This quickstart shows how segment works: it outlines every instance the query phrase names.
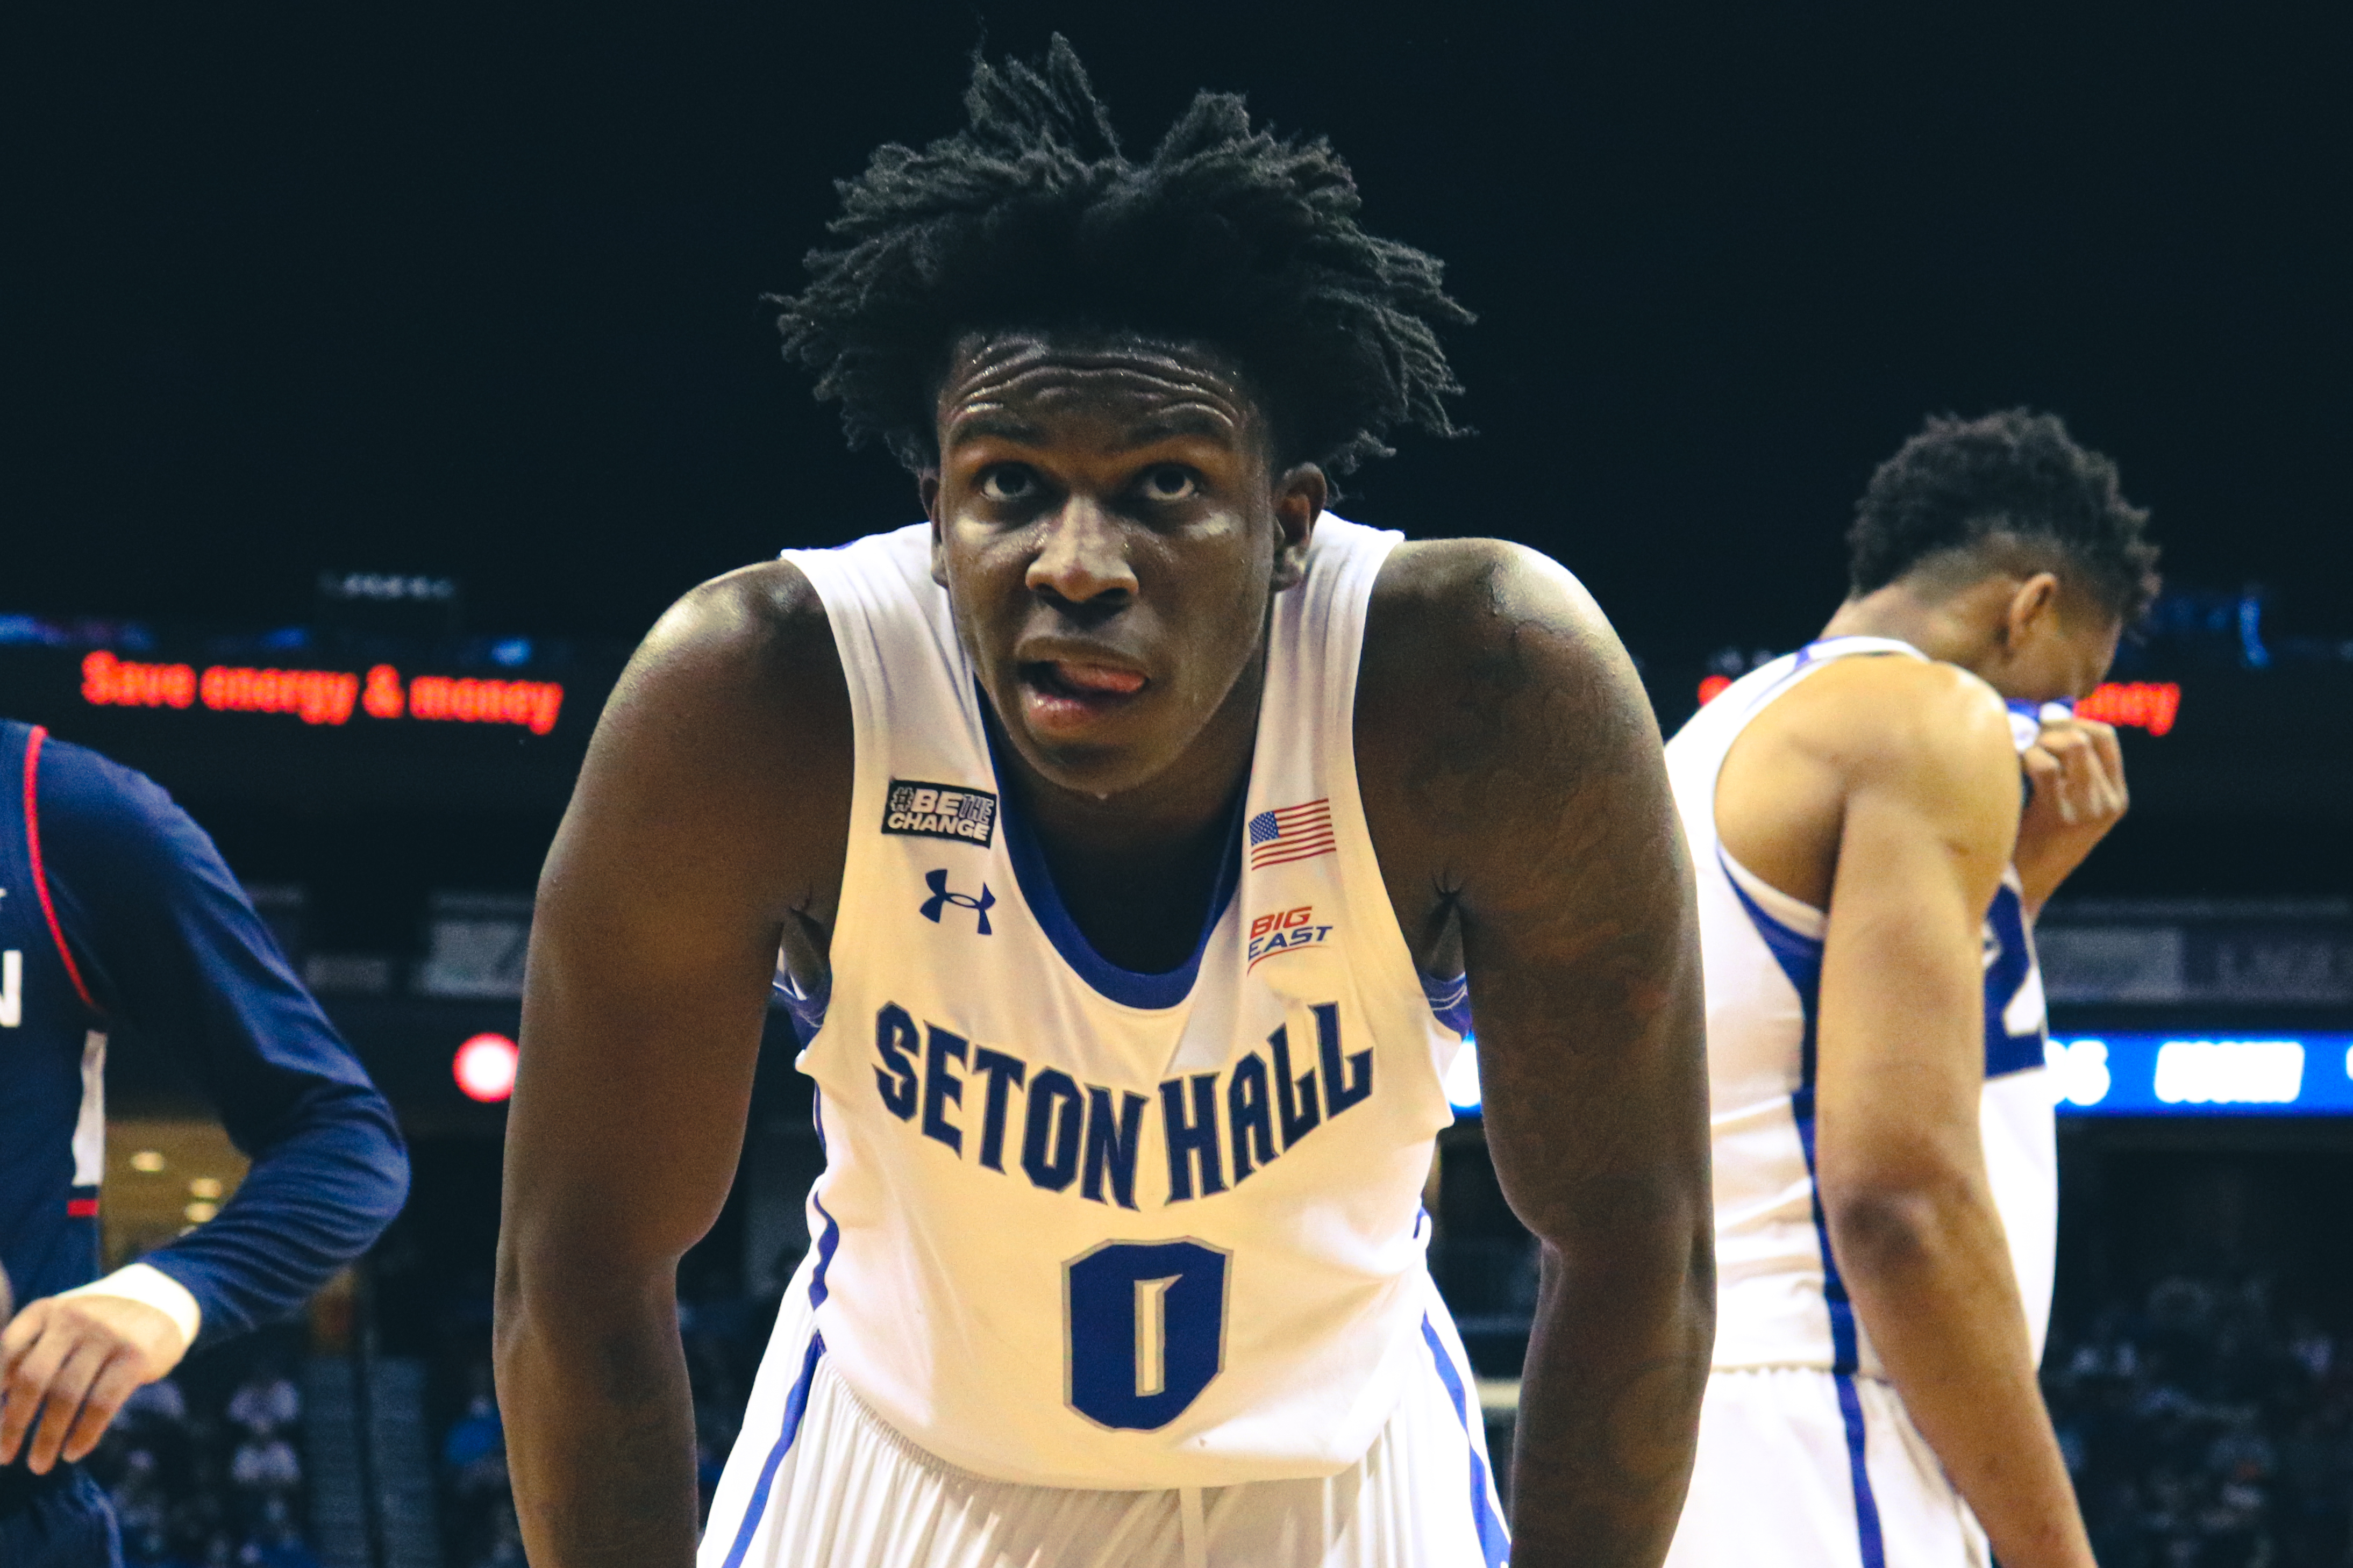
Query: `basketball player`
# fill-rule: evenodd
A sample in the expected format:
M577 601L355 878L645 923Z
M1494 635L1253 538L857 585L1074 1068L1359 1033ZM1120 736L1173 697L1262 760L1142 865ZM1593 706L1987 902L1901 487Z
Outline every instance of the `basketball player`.
M206 834L151 780L30 726L0 720L0 1267L18 1310L0 1331L0 1563L10 1568L100 1568L121 1561L116 1524L101 1490L79 1468L132 1389L169 1373L195 1342L213 1343L288 1313L372 1242L399 1207L406 1188L406 1158L390 1110L293 974ZM254 1163L216 1218L100 1279L98 1217L104 1139L103 1074L108 1037L125 1029L179 1062L214 1100L231 1136Z
M1676 1520L1711 1330L1702 1028L1689 886L1646 700L1606 622L1564 571L1489 540L1414 543L1322 515L1329 481L1403 424L1445 430L1451 378L1433 328L1461 320L1428 257L1360 231L1350 177L1328 147L1252 131L1238 100L1201 95L1146 162L1123 157L1073 54L1059 39L1040 68L976 67L967 130L927 148L879 152L783 321L792 354L915 472L929 522L733 574L691 594L651 635L608 706L544 877L533 941L501 1244L500 1378L520 1516L537 1568L612 1562L682 1568L694 1553L693 1443L673 1297L675 1267L729 1191L778 948L828 1160L808 1205L814 1247L793 1281L700 1550L704 1568L1127 1568L1656 1563ZM1466 1356L1427 1274L1421 1192L1448 1108L1440 1082L1476 1011L1495 1165L1543 1253L1507 1542Z
M2113 731L2063 713L2104 677L2121 631L2155 593L2154 550L2106 459L2075 446L2058 419L2015 410L1969 421L1935 419L1873 475L1852 532L1852 592L1816 643L1746 675L1702 710L1668 746L1669 769L1696 864L1705 959L1720 1289L1718 1330L1691 1495L1670 1562L1681 1568L1985 1564L1989 1545L2005 1568L2089 1568L2087 1541L2035 1378L2054 1277L2056 1164L2042 998L2030 933L2034 913L2125 811L2126 793Z

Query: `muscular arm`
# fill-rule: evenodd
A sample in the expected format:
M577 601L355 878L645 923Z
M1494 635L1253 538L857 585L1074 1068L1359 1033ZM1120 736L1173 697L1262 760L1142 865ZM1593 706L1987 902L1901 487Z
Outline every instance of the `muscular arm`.
M498 1284L495 1362L518 1511L531 1561L541 1568L597 1563L682 1567L692 1559L697 1515L691 1406L675 1313L675 1265L716 1217L735 1173L770 979L786 922L828 921L840 874L850 780L850 721L839 665L821 607L797 570L779 563L732 574L690 595L649 636L608 704L542 879L526 986L520 1073L509 1123Z
M1515 1563L1657 1564L1680 1515L1713 1340L1714 1279L1700 969L1691 881L1649 707L1631 667L1600 614L1566 571L1513 545L1470 542L1414 546L1383 575L1360 685L1358 745L1377 842L1408 935L1434 918L1459 921L1481 1050L1487 1138L1506 1197L1541 1246L1542 1286L1525 1373L1514 1465Z
M2018 820L2018 764L1991 696L1950 669L1888 662L1843 710L1847 729L1825 748L1847 782L1820 996L1817 1173L1833 1253L1857 1311L1905 1406L2010 1568L2089 1568L2090 1551L2036 1379L2013 1265L1985 1172L1978 1119L1983 1077L1981 921L2010 856Z

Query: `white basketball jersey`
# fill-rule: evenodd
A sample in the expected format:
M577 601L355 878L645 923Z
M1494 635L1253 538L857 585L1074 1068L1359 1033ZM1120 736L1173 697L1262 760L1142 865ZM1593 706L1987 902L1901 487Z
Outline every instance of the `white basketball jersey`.
M1420 1192L1449 1108L1440 1085L1461 1036L1440 1022L1393 914L1365 823L1353 763L1352 710L1366 605L1379 566L1398 539L1325 516L1315 530L1303 584L1276 596L1252 771L1197 953L1166 974L1129 973L1098 956L1064 910L1036 839L993 757L984 704L919 525L824 552L789 552L824 600L849 685L856 735L854 804L828 995L793 1000L806 1025L822 1019L799 1064L816 1081L828 1164L809 1200L817 1332L844 1382L892 1427L941 1458L983 1477L1041 1486L1121 1489L1200 1487L1333 1474L1364 1456L1431 1346Z
M1669 773L1694 865L1703 942L1712 1118L1718 1300L1715 1364L1719 1369L1800 1366L1883 1374L1839 1278L1814 1182L1815 1026L1827 915L1767 885L1724 851L1715 828L1715 795L1721 765L1735 740L1765 706L1834 660L1857 656L1926 657L1895 639L1853 637L1825 639L1751 672L1704 706L1666 746ZM2043 991L2014 871L2008 872L1985 921L1985 1075L1980 1126L1992 1195L2003 1221L2038 1361L2048 1320L2054 1269L2057 1202L2054 1100L2046 1072Z

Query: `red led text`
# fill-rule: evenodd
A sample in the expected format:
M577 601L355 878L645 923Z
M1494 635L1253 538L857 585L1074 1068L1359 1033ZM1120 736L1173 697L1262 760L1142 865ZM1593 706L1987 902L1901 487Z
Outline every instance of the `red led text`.
M2138 727L2153 736L2166 735L2174 726L2181 702L2181 689L2178 682L2105 683L2077 703L2074 710L2077 717L2101 721L2112 725Z
M92 706L186 709L198 705L211 711L294 715L311 725L343 726L356 710L373 719L513 725L543 736L554 730L561 711L565 691L558 682L491 679L421 675L405 682L396 668L385 663L372 667L364 677L350 671L209 666L200 674L187 663L140 663L99 649L81 660L81 697Z

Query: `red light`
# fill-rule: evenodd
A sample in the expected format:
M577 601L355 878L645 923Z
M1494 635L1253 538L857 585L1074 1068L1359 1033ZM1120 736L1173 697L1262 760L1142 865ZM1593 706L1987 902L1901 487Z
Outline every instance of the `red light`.
M1706 705L1733 684L1732 679L1725 674L1708 674L1698 686L1698 700L1701 706Z
M388 720L401 718L406 707L405 694L397 668L388 664L377 664L367 671L362 706L371 718Z
M453 1061L453 1075L459 1089L470 1099L484 1104L506 1100L512 1094L516 1076L519 1050L514 1041L496 1033L484 1033L469 1038L459 1047Z
M2101 721L2113 725L2140 727L2152 736L2163 736L2173 728L2180 708L2181 688L2177 682L2105 683L2077 703L2074 710L2076 717Z

